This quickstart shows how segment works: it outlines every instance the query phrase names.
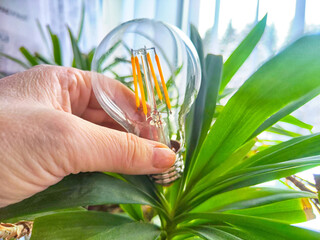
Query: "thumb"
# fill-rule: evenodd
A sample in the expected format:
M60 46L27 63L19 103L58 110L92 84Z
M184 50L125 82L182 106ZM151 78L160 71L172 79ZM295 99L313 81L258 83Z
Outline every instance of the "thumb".
M73 153L69 160L69 169L69 173L73 173L91 171L106 171L127 174L151 174L164 172L174 164L176 156L174 152L165 145L161 143L141 138L138 137L132 134L115 130L96 125L79 118L77 118L76 125L76 136L72 137L70 145Z

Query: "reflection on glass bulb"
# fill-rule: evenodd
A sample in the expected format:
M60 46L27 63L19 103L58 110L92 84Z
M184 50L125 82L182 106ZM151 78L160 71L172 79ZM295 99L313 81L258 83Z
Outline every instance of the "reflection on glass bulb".
M200 85L201 74L198 56L194 47L189 39L179 29L161 22L148 19L138 19L124 23L116 28L106 36L97 49L92 62L92 70L103 74L110 78L116 79L128 87L107 82L100 78L93 78L93 88L98 101L106 112L128 131L139 136L166 144L176 152L176 163L164 173L151 175L155 182L164 185L168 185L179 177L183 171L183 161L181 154L184 144L184 131L185 117L197 95Z

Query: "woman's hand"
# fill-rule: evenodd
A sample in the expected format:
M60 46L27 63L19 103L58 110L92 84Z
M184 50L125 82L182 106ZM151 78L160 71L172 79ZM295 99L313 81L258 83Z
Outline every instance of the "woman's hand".
M0 182L0 207L20 201L37 193L56 183L68 174L90 171L107 171L128 174L148 174L164 172L175 162L175 154L166 146L160 143L140 138L136 136L119 130L123 130L118 124L105 113L98 103L93 93L91 83L91 77L94 73L82 71L72 68L52 66L37 66L27 71L15 74L0 80L0 163L1 167ZM104 82L113 86L120 83L112 79L108 79L102 75L97 75L98 78L106 78ZM128 94L132 94L129 90Z

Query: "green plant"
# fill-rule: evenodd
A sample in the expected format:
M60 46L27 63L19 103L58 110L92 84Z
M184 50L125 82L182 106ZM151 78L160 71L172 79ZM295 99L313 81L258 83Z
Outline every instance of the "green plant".
M263 34L266 22L266 16L254 28L223 65L222 56L209 55L203 56L202 41L196 29L191 26L191 38L198 51L202 68L202 83L198 97L186 121L187 144L184 154L186 168L183 177L169 187L156 186L147 176L134 176L104 173L83 173L68 176L57 184L19 203L0 209L0 221L13 222L23 219L34 220L34 226L31 239L266 239L320 239L320 233L289 225L308 220L308 216L304 207L308 205L307 198L316 199L318 195L305 191L265 187L256 185L268 181L282 178L320 165L320 134L316 134L294 137L288 141L257 149L258 134L269 129L279 121L286 121L304 128L310 127L288 115L320 93L320 36L307 36L300 39L285 49L262 66L242 85L223 107L217 101L224 95L225 87L250 54ZM116 214L85 210L84 205L120 204L126 214Z

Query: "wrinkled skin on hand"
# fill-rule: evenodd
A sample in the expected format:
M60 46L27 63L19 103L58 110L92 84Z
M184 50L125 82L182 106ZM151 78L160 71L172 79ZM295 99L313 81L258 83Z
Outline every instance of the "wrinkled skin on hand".
M1 166L0 183L0 207L15 203L33 195L60 181L64 176L74 173L93 171L107 171L128 174L148 174L164 172L175 162L175 154L166 146L160 143L138 137L123 131L122 127L106 114L97 101L92 91L91 80L92 73L70 68L44 65L35 67L27 71L15 74L0 80L0 162ZM123 97L127 94L134 98L134 94L121 83L97 74L96 77L103 79L104 84L109 84L111 88L122 89Z

